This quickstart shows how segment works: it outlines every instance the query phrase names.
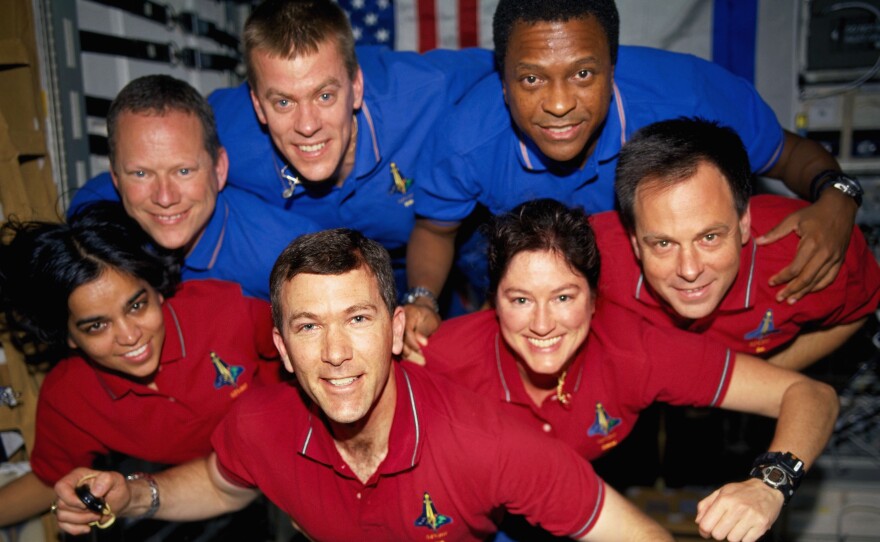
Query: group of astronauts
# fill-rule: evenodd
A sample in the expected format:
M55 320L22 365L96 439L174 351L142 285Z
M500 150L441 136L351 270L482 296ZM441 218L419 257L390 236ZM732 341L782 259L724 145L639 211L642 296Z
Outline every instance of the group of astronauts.
M34 362L52 366L41 388L30 473L0 490L0 525L51 509L63 531L78 535L122 517L193 521L240 510L262 494L289 516L296 529L312 540L531 540L539 534L586 540L672 540L671 535L598 476L589 462L615 450L653 403L726 409L776 419L775 431L750 468L700 501L695 519L702 537L735 541L756 541L771 527L830 438L839 408L835 389L798 372L835 351L871 318L880 300L880 269L854 221L863 190L820 145L784 130L752 85L716 65L690 56L618 44L619 20L614 0L500 0L493 21L494 52L476 49L414 53L355 46L347 17L331 0L267 0L253 9L242 34L248 81L204 98L187 83L161 74L134 79L116 96L107 115L110 169L75 192L65 224L9 221L0 248L0 307ZM474 291L484 291L487 308L443 321L453 266ZM112 451L173 467L154 473L91 470L94 459ZM752 181L758 175L780 180L803 199L753 194Z

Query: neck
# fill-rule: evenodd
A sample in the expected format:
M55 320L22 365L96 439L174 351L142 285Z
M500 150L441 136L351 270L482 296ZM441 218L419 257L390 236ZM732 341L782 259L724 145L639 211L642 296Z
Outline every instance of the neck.
M560 383L560 379L564 381L564 375L568 365L556 373L552 374L542 374L534 372L523 361L517 361L517 367L523 383L524 389L535 405L539 406L549 397L555 394Z
M337 186L341 187L353 170L355 162L357 145L358 127L357 117L355 113L353 116L353 124L349 144L345 154L343 158L339 173L339 176L336 182Z
M329 421L329 426L337 451L362 483L367 483L387 455L390 432L396 406L396 388L393 367L379 398L364 418L353 423L345 424Z

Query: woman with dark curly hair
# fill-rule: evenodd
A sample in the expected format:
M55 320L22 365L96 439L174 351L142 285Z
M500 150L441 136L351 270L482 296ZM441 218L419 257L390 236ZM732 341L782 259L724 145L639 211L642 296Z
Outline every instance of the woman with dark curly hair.
M210 433L235 400L253 386L278 381L279 367L266 361L278 358L271 338L271 314L267 302L243 296L239 285L215 280L180 281L180 255L155 246L119 204L103 202L84 208L64 223L10 221L2 227L0 247L0 304L8 327L30 364L52 367L42 384L37 410L35 447L30 456L32 471L0 490L0 525L17 522L48 509L54 497L52 484L75 467L91 465L98 458L113 452L160 464L176 464L210 453Z

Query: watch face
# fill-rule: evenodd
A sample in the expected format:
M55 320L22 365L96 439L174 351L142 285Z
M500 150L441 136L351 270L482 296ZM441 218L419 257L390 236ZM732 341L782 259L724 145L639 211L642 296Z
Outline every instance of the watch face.
M781 469L774 466L766 467L763 472L765 482L775 487L779 487L787 482L787 474Z

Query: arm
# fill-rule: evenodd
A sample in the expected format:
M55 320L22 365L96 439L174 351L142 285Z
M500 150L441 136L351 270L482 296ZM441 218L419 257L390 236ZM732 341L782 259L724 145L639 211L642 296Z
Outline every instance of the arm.
M407 249L407 279L410 287L421 286L428 289L437 296L442 290L452 265L455 251L455 237L459 227L458 223L441 225L426 219L418 219L411 234ZM434 311L428 299L417 299L416 303L405 305L406 325L404 340L404 357L414 353L420 354L422 345L427 344L427 338L440 326L440 317Z
M811 291L820 290L832 282L838 273L849 242L855 220L857 205L853 199L834 189L826 189L814 204L790 215L770 231L758 239L758 244L768 244L794 232L800 237L798 251L792 263L769 279L771 285L789 283L777 293L777 300L793 303ZM804 199L810 200L810 181L823 170L840 170L838 163L822 146L785 130L783 147L779 160L765 175L782 180L787 187Z
M833 352L850 338L855 332L859 330L867 319L866 317L854 322L837 325L833 327L812 332L800 334L794 342L784 350L770 357L767 361L776 366L791 370L800 371Z
M54 500L55 494L51 487L47 486L31 472L29 472L0 488L0 526L6 526L20 522L43 513L48 510Z
M215 453L211 455L167 470L154 476L159 489L160 506L155 517L164 520L190 521L208 518L243 508L259 494L256 490L236 486L228 482L218 470ZM87 511L73 491L78 481L88 474L97 474L96 478L90 481L91 491L97 497L104 498L118 517L136 517L147 512L151 503L151 490L146 480L126 481L120 473L92 471L87 469L76 469L59 481L55 486L58 502L57 519L61 529L71 534L86 534L90 529L88 523L99 519L97 514Z
M625 540L634 542L643 541L673 541L671 535L660 525L641 511L607 484L605 484L605 496L601 511L596 523L590 531L578 540L596 542Z
M738 353L727 393L721 404L721 408L778 418L776 431L768 450L790 452L801 459L808 470L819 455L830 437L839 407L836 394L830 386L810 379L798 373L782 369L750 356ZM778 516L783 505L783 494L754 478L743 482L727 484L698 503L697 521L702 536L720 539L728 537L734 540L754 541L769 529Z

